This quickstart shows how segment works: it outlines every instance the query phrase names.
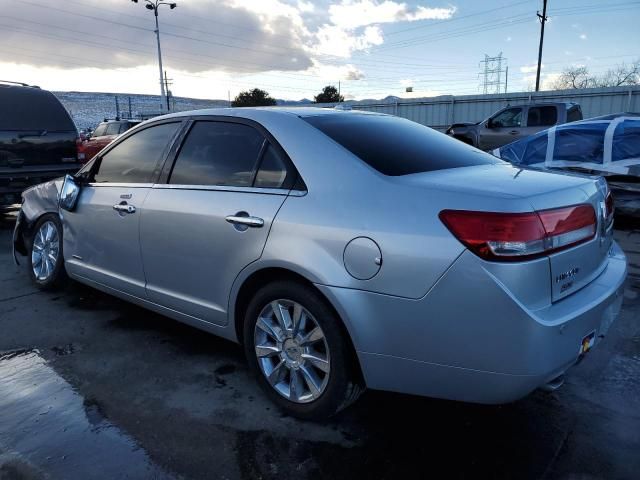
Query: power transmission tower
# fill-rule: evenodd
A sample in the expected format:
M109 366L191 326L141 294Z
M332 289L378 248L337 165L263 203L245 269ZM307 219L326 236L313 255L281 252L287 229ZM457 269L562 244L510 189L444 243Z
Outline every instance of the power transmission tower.
M544 34L544 30L545 24L548 18L546 15L547 4L547 0L543 0L543 11L542 16L538 11L537 15L541 23L541 29L539 46L538 59L536 79L536 84L535 91L539 91L540 81L541 65L543 44Z
M486 54L484 60L480 61L481 69L479 74L483 77L483 81L482 85L483 89L483 94L494 93L501 93L503 90L502 86L506 84L502 79L502 74L506 72L503 68L503 61L506 66L506 60L501 51L498 56L490 57Z

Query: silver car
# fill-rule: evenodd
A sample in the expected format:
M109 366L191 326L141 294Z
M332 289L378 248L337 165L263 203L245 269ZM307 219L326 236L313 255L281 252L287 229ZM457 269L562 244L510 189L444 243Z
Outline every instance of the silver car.
M612 238L613 208L606 182L518 168L424 126L392 116L358 112L297 108L293 109L223 109L178 113L148 121L130 130L103 150L75 176L43 184L26 191L14 236L14 255L24 254L34 283L46 288L58 285L65 276L243 345L250 366L267 395L288 413L305 419L330 416L354 401L365 387L465 401L494 404L513 401L540 387L558 388L566 371L601 339L619 312L627 269L625 256Z

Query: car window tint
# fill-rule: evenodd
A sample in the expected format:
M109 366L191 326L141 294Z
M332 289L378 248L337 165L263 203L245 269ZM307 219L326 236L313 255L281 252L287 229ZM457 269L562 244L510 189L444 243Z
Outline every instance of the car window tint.
M501 112L495 116L492 120L492 126L497 128L520 127L522 123L522 108L510 108Z
M281 188L286 180L287 174L287 167L285 162L275 149L269 144L266 149L259 169L257 173L254 185L255 187L268 188Z
M587 124L580 125L580 124L565 128L558 127L555 136L555 142L553 154L553 161L560 161L582 162L599 163L603 163L604 137L608 122Z
M640 120L625 120L616 126L613 138L612 161L617 161L635 159L640 163Z
M15 131L41 131L45 130L50 132L63 131L75 131L76 128L67 111L56 97L48 91L37 88L0 85L0 130Z
M128 122L124 122L120 124L119 132L120 134L125 132L131 128L134 125Z
M540 107L530 107L528 113L527 122L527 126L531 127L544 126L549 126L553 125L557 123L557 111L556 107L552 106L542 106Z
M106 135L107 125L108 124L102 124L98 125L92 134L93 137L97 137Z
M485 164L500 163L498 159L426 126L398 117L382 115L371 115L347 112L306 117L303 119L378 171L389 176L396 176L443 169Z
M105 135L118 135L120 130L120 125L121 124L113 122L115 123L111 123L107 124L106 132Z
M210 185L251 186L255 166L265 138L253 127L238 123L198 121L192 127L178 155L170 177L170 183L188 185Z
M153 173L166 148L180 126L180 121L153 126L137 132L117 145L103 156L94 177L94 181L101 183L107 182L112 183L148 183L153 181Z
M572 122L582 120L583 116L582 115L581 108L578 106L573 106L568 110L567 115L567 122Z

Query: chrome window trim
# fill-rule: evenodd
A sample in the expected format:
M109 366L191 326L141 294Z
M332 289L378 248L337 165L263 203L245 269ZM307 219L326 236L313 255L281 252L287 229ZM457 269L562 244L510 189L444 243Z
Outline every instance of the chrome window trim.
M157 189L195 190L204 191L222 191L235 192L252 193L276 195L288 195L291 189L273 188L245 187L221 185L200 185L178 184L154 184L152 188Z
M117 182L119 183L113 182L89 182L86 186L97 187L109 187L132 188L149 188L153 187L154 183L131 183Z

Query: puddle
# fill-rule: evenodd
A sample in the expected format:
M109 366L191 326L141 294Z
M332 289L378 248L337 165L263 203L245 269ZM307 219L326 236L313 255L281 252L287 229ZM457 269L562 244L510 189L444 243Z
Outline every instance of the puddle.
M137 445L131 437L107 420L96 405L82 397L41 358L36 351L0 355L0 474L26 469L33 472L41 472L45 478L79 478L88 479L143 478L163 479L173 478L153 463L144 450Z

